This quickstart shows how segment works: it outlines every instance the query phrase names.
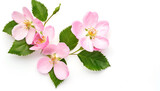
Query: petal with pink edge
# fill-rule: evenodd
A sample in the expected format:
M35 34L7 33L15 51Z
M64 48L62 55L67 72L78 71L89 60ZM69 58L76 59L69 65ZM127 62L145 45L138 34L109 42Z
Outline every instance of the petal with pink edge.
M93 45L91 39L89 37L85 37L81 39L80 42L81 46L86 50L90 52L93 52Z
M47 74L52 68L53 67L53 63L49 62L52 60L50 58L46 57L42 58L41 58L38 63L37 66L38 71L43 74Z
M20 23L24 21L25 19L26 21L26 19L23 14L22 14L18 12L14 11L12 14L12 18L15 22Z
M52 43L53 41L53 40L55 33L54 27L50 26L47 26L43 32L44 37L45 36L48 36L49 38L49 42Z
M31 50L37 50L42 49L36 45L29 48Z
M95 27L96 23L97 25L98 19L98 14L95 12L89 12L84 16L83 21L83 23L85 27L86 28Z
M71 30L73 34L78 38L76 39L80 39L85 36L85 29L83 29L83 26L81 22L77 21L76 21L72 23L72 27Z
M97 31L97 36L99 36L106 37L107 35L107 33L109 29L109 23L106 21L102 21L98 22L98 23L95 28L98 32Z
M99 49L95 47L94 46L94 51L100 51L100 49Z
M37 18L33 20L34 27L36 28L37 32L43 31L44 30L44 26L42 22L38 19Z
M31 13L28 9L29 8L23 7L23 12L25 17L30 20L33 20L33 17Z
M28 33L26 37L26 41L28 45L29 43L29 45L32 44L32 43L34 39L35 34L35 30L36 29L32 28L28 31Z
M69 54L70 49L69 48L65 43L60 43L57 45L56 52L57 56L61 58L64 58L68 56Z
M52 44L49 44L48 46L43 49L42 54L47 55L51 55L56 52L56 45Z
M21 24L16 25L13 29L12 32L12 36L17 40L21 40L25 38L27 36L28 32L28 31L23 24L19 23Z
M94 47L98 48L99 49L106 49L108 47L109 43L107 39L107 38L97 36L96 38L92 40Z
M37 43L41 37L39 33L36 33L34 37L33 44L33 45L37 44Z
M58 79L62 80L66 79L69 75L69 71L67 66L64 62L58 61L56 61L58 62L54 64L54 71L55 75Z
M45 42L40 44L37 44L39 48L40 47L42 49L44 49L49 43L49 38L47 37Z

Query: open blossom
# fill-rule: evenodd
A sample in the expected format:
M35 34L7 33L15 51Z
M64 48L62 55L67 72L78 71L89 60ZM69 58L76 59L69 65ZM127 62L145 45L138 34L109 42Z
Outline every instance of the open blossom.
M40 31L39 31L35 34L34 39L32 45L35 45L31 47L30 50L36 50L43 49L50 43L51 43L54 37L55 33L54 27L50 26L47 26L44 30Z
M63 80L67 78L69 74L68 68L66 64L64 62L60 61L62 59L68 56L69 55L69 51L70 51L68 46L64 43L59 43L58 45L50 44L45 48L44 49L42 52L42 54L51 56L49 57L45 57L40 59L37 65L37 68L40 73L45 74L51 71L52 67L53 68L55 75L58 79Z
M27 45L28 44L32 44L32 42L34 38L36 31L37 30L41 31L42 29L43 31L43 23L39 20L35 18L35 20L29 10L25 7L23 9L23 14L20 13L15 11L12 13L12 17L15 22L18 23L13 29L12 32L12 36L17 40L21 40L25 38L26 38Z
M109 46L107 45L109 44L107 38L106 38L108 30L109 30L109 25L107 21L99 21L98 23L98 14L95 12L88 12L84 18L83 19L83 23L82 23L79 21L77 21L73 22L71 32L72 30L72 32L77 38L78 39L79 39L81 46L86 50L91 52L95 50L99 50L104 49Z

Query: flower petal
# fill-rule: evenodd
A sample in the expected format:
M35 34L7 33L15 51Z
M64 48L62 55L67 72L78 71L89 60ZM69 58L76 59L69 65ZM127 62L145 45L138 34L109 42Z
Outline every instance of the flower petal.
M95 47L94 46L94 51L100 51L100 49L99 49Z
M49 38L47 37L45 42L40 44L37 44L39 48L40 47L42 49L44 49L49 43Z
M56 61L58 62L54 64L54 71L55 75L58 79L62 80L66 79L69 75L68 67L67 66L64 62L58 61Z
M69 48L65 43L60 43L57 45L56 52L57 56L61 58L64 58L68 56L69 54L70 49Z
M43 31L44 30L44 26L42 22L38 19L37 18L33 20L33 24L37 31L38 32Z
M42 49L36 45L29 48L31 50L37 50Z
M98 48L99 49L106 49L108 47L109 43L107 39L106 38L97 36L96 38L92 40L94 47Z
M37 42L41 37L39 33L36 33L34 37L33 43L34 45L38 43Z
M97 36L107 37L106 36L109 29L109 23L106 21L101 21L99 22L98 23L95 28L98 32L97 31Z
M26 21L26 19L23 14L22 14L18 12L14 11L12 14L12 18L15 22L20 23L24 21L25 19Z
M97 25L98 19L98 14L95 12L88 12L83 19L83 21L85 28L95 27L96 23Z
M28 31L28 33L26 37L26 41L28 45L29 43L29 45L32 44L32 43L34 39L35 34L35 30L36 29L32 28Z
M81 39L80 42L81 46L86 50L90 52L93 52L93 46L92 42L89 37L85 37Z
M83 29L83 26L81 22L77 21L76 21L72 23L72 27L71 30L74 35L79 39L80 39L85 36L85 29Z
M25 38L27 36L28 32L28 31L23 24L19 23L21 24L16 25L13 29L12 32L12 36L17 40L21 40Z
M56 45L52 44L49 44L48 46L43 49L42 54L46 55L50 55L56 52Z
M49 38L49 42L52 43L53 41L53 40L55 33L54 27L50 26L47 26L43 32L44 37L45 36L48 36Z
M23 7L23 12L25 17L30 20L33 20L33 17L30 11L25 7Z
M49 62L51 61L50 58L46 57L42 58L41 58L38 63L37 66L38 71L43 74L46 74L47 73L52 69L53 65L53 64Z

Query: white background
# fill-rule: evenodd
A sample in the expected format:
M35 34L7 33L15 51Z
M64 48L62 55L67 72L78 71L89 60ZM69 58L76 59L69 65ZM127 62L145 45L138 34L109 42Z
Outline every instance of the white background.
M160 4L159 0L39 0L45 4L48 9L50 15L56 6L60 3L62 3L61 9L46 25L54 25L56 32L56 36L55 40L58 39L58 35L61 30L70 25L73 21L78 20L82 21L83 16L89 11L96 11L99 15L99 20L105 20L109 21L110 25L110 30L108 36L110 41L110 45L108 49L103 52L108 59L111 65L111 67L104 70L100 72L94 72L86 69L80 61L77 56L70 56L66 58L68 65L70 73L69 77L56 89L53 84L48 75L43 75L39 73L36 68L37 62L42 56L39 51L36 52L31 55L25 57L21 57L13 55L7 53L13 42L13 38L6 34L7 33L0 32L0 91L65 91L160 91ZM31 0L4 0L0 2L0 30L2 31L4 26L11 20L12 20L11 15L13 11L17 11L22 12L22 7L26 6L31 11Z

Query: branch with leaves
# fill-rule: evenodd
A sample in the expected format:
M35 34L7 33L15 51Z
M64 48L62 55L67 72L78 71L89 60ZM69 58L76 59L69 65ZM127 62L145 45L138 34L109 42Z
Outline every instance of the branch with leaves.
M69 76L69 70L67 66L67 63L65 59L67 56L72 55L78 56L78 57L85 67L93 71L100 71L109 67L110 65L107 59L101 52L101 50L103 50L107 48L109 43L107 38L107 34L109 29L109 23L106 21L98 21L98 14L95 12L89 12L85 15L83 19L83 23L79 22L81 21L76 21L72 23L72 25L68 27L63 30L62 31L59 36L59 42L60 43L56 44L53 42L55 34L55 30L53 26L49 25L50 26L46 26L48 21L60 10L61 3L58 7L57 6L51 15L52 16L48 17L48 11L44 4L36 0L32 0L31 2L32 6L32 13L25 7L23 7L23 13L18 13L20 12L14 11L12 14L12 18L13 20L11 21L4 27L3 32L4 32L12 36L15 40L13 44L8 53L13 54L20 56L26 56L32 53L37 50L41 50L41 53L47 56L42 58L38 61L37 67L38 71L43 74L49 74L49 75L55 86L56 87L62 82ZM74 49L74 48L78 45L82 46L76 51L71 53L70 51Z

